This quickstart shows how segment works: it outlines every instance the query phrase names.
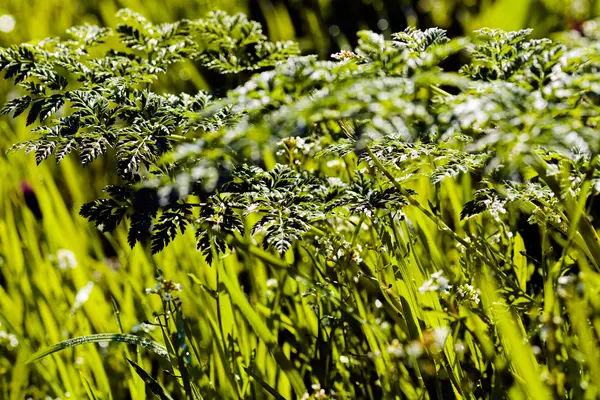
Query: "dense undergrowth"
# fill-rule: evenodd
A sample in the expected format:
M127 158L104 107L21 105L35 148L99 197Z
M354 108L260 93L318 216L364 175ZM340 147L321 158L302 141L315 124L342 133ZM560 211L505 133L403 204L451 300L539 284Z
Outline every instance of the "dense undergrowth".
M38 181L24 192L37 195L40 210L0 220L2 252L2 397L33 396L145 399L153 393L160 398L596 398L600 383L599 259L597 195L600 190L598 126L600 50L599 34L593 21L555 41L529 38L530 31L507 32L483 28L466 38L448 39L443 29L405 30L388 39L364 30L354 51L341 51L327 61L300 55L295 42L268 42L259 25L241 16L215 12L203 19L156 25L125 9L116 28L84 26L71 29L65 37L11 47L0 52L0 69L20 90L1 110L32 126L33 138L14 147L33 153L38 164L50 157L67 164L104 162L120 176L100 199L84 204L79 212L104 233L104 250L92 239L97 233L70 223L69 212L52 180ZM227 91L170 94L153 90L162 79L172 79L170 66L186 60L220 75ZM63 180L76 205L82 203L78 188L87 184L73 172ZM41 234L50 248L21 248L20 242L35 243ZM78 265L94 270L91 281ZM126 242L134 251L117 254ZM91 334L72 339L72 330Z

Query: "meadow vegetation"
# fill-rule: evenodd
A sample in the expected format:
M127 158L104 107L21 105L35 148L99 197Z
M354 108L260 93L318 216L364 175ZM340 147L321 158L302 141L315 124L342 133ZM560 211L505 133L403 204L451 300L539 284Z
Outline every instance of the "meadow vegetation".
M77 25L61 36L0 49L0 71L12 86L0 126L13 150L0 160L4 196L0 197L0 398L180 399L343 398L473 399L477 398L596 399L600 389L600 250L598 200L600 186L598 125L600 101L600 28L591 20L552 39L533 39L531 30L508 31L485 28L451 39L443 28L407 29L392 34L358 31L356 47L336 52L328 59L303 54L292 40L269 40L258 23L241 14L214 11L202 18L155 24L138 13L122 8L113 26ZM182 84L182 76L193 80L194 85ZM211 90L196 90L210 81Z

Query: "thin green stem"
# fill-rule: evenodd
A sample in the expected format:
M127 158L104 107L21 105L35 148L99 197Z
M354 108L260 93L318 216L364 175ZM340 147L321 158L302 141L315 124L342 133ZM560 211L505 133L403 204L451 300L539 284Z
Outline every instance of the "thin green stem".
M482 253L469 242L464 239L457 234L443 222L440 218L424 207L405 189L400 185L390 172L381 162L371 149L367 145L366 150L377 167L390 181L399 192L406 198L410 205L416 208L435 223L441 231L449 235L462 245L471 250L476 257L485 264L491 267L498 276L509 285L512 289L521 294L530 300L533 300L513 281L491 260Z

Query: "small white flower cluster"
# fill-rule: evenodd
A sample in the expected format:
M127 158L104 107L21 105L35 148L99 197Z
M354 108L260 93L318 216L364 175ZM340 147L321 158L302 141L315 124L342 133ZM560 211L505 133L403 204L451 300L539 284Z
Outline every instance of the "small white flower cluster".
M421 287L418 288L419 292L423 294L427 292L448 292L451 287L453 286L449 285L449 280L443 276L443 271L441 270L436 272L431 275L431 279L427 280Z
M541 341L545 343L548 339L551 334L555 333L559 325L565 321L561 317L557 315L551 318L547 315L544 314L539 317L539 323L537 327L539 331L539 336Z
M278 282L276 279L272 278L267 280L266 285L268 289L276 289L278 286Z
M340 171L344 169L344 163L339 159L335 159L328 161L326 164L327 167L332 169L336 171Z
M477 305L480 303L480 289L475 289L472 285L468 284L463 284L458 286L456 291L458 300L462 302L471 302Z
M463 243L457 241L455 246L460 252L464 252L467 250L466 246L462 244ZM463 239L465 243L469 244L471 243L471 239L472 238L468 237L463 238Z
M312 395L307 392L301 397L301 400L325 399L329 398L328 397L325 391L325 389L321 388L321 385L317 383L317 384L310 385L313 390L313 391Z
M559 297L564 298L568 297L569 295L569 289L573 283L577 282L577 278L576 276L571 274L572 275L566 275L562 276L557 279L557 288L556 290Z
M19 344L19 342L16 336L3 330L0 330L0 346L7 348L9 349L7 350L14 350ZM0 322L0 326L2 325Z
M342 246L337 249L337 252L332 250L331 260L336 261L343 260L346 255L350 253L350 260L358 263L362 262L361 254L363 250L362 246L360 244L356 244L354 248L352 248L350 243L346 241L342 242Z
M147 333L153 332L156 328L156 326L145 322L140 322L132 327L131 329L131 333L138 333L142 332Z
M357 54L352 51L345 50L341 50L340 52L335 53L331 55L332 58L339 61L343 61L359 57ZM330 31L331 33L331 28Z
M495 201L489 200L485 200L484 202L488 206L487 210L493 218L496 221L500 222L501 220L501 214L506 214L507 212L506 208L505 207L507 203L506 201L501 201L497 200Z
M271 278L266 281L266 295L269 300L271 300L274 298L276 291L279 286L279 282L275 278Z
M320 246L317 247L317 251L324 250L324 253L327 259L334 261L344 260L347 255L350 255L350 260L358 264L362 262L363 246L357 243L353 246L350 242L344 240L338 245L328 238L323 238L315 237L315 239Z
M75 254L71 250L65 249L59 249L56 255L50 255L49 260L55 263L58 268L62 270L73 269L77 267L78 263Z
M307 141L306 138L300 137L289 137L278 141L277 146L281 148L275 153L279 156L285 154L286 149L290 155L313 155L317 147L317 143L312 141Z
M154 288L146 288L145 290L146 294L160 294L164 301L170 301L178 299L173 296L172 292L178 292L182 291L180 283L176 283L170 280L166 280L159 278L157 283Z
M405 357L406 353L403 346L402 345L398 339L393 339L391 343L387 348L387 352L392 356L396 358L401 358Z
M392 340L391 344L386 349L388 354L395 358L403 358L407 356L411 358L419 358L427 351L434 353L440 352L444 347L447 339L450 333L450 328L442 326L423 333L423 341L417 340L413 340L404 345L397 339Z

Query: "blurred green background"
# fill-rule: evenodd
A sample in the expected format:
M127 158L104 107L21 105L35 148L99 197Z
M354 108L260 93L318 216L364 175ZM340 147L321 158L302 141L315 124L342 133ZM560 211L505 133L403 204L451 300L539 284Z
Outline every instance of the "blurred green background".
M6 148L29 135L23 119L15 120L4 117L0 120L0 399L23 399L25 394L51 392L64 399L67 393L83 394L81 375L94 378L89 384L102 393L117 392L122 385L142 398L143 385L135 389L136 383L128 378L121 358L106 363L106 349L90 346L66 354L68 361L58 356L29 367L22 362L41 347L67 338L95 332L117 332L118 328L107 292L120 304L122 322L126 331L133 331L156 306L143 292L145 287L154 287L154 262L160 263L166 276L181 282L186 287L194 286L186 273L193 272L201 281L212 282L215 270L197 267L204 264L199 254L183 251L194 246L188 234L178 240L153 261L139 247L132 251L127 248L124 229L105 239L77 213L81 204L101 196L101 188L115 180L104 166L112 160L99 160L84 170L72 155L57 166L51 160L36 168L34 158L20 153L6 155ZM305 53L317 53L322 57L355 44L357 30L368 29L389 34L411 25L421 28L440 25L454 36L485 26L510 30L532 27L536 36L547 36L557 31L579 27L581 22L600 15L600 0L280 0L233 1L229 0L30 0L1 0L0 5L0 43L2 47L62 34L68 27L85 23L114 26L116 10L126 7L141 13L154 22L199 18L212 9L244 12L262 23L272 40L297 39ZM175 66L175 73L160 81L161 89L170 91L208 89L210 80L191 64ZM212 313L214 308L207 309L208 296L184 291L184 304ZM0 81L0 103L19 94ZM266 280L264 269L252 270L253 278Z
M112 26L116 25L115 12L121 8L129 8L145 16L155 23L170 22L183 18L193 19L201 17L211 10L220 9L229 12L243 12L262 24L271 40L294 40L299 42L304 53L316 53L325 58L341 49L349 49L356 44L356 31L368 29L388 35L412 26L422 29L435 26L447 29L451 37L461 35L482 27L489 27L507 30L515 30L527 27L534 28L534 37L548 36L557 31L579 27L582 22L600 16L600 0L247 0L243 1L225 0L174 0L168 1L142 0L36 0L28 2L13 0L5 0L0 5L0 47L63 34L71 26L86 23ZM192 66L182 66L164 88L178 90L211 89L207 83L213 76L203 79ZM0 101L7 95L4 86L0 86Z
M70 26L85 22L112 25L116 10L126 7L141 13L155 22L171 21L183 18L199 18L212 9L221 9L229 12L242 11L265 25L271 40L294 39L300 42L304 50L322 54L354 43L356 30L367 29L389 33L401 30L410 25L422 28L437 26L448 29L451 35L458 35L483 26L512 30L527 27L534 28L537 36L545 36L554 31L561 30L597 16L600 12L600 2L596 0L279 0L251 0L243 1L221 0L173 0L169 1L111 0L36 0L27 2L16 0L4 0L0 7L0 46L61 34Z

